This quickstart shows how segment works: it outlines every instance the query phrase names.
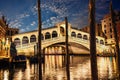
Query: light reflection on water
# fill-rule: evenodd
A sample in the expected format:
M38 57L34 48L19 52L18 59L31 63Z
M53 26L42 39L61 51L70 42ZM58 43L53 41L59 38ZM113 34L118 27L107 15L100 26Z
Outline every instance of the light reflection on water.
M46 55L48 56L45 56L45 64L42 64L43 74L43 80L67 80L66 74L65 61L66 63L65 59L65 56L55 55L57 56L50 55L51 56ZM30 64L28 60L26 65L20 65L14 66L14 67L9 69L4 67L0 69L0 80L39 80L37 79L38 77L38 68L37 64L33 65L35 64ZM70 56L70 80L90 80L91 78L90 57L82 56ZM99 79L106 80L110 79L114 79L114 78L116 74L116 69L115 58L109 57L105 58L107 57L99 57L97 58L98 64L98 73Z

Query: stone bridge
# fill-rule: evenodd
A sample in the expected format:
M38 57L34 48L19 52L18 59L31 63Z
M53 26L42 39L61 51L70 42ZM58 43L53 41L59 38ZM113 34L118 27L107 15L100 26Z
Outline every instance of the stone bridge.
M42 39L42 50L44 50L46 54L47 53L56 53L57 50L59 54L60 53L63 53L65 49L65 22L62 22L55 25L55 26L43 29L42 30L42 35L41 33ZM16 45L18 53L18 54L33 55L33 54L36 49L35 47L38 41L37 42L38 38L38 32L39 31L35 30L33 31L22 33L12 36L12 41L14 41ZM74 53L79 52L77 53L81 53L82 50L82 53L89 53L89 48L90 50L89 44L90 36L89 38L89 33L84 32L79 30L72 27L71 24L68 24L68 28L69 42L70 46L68 47L71 47L71 51ZM96 37L96 43L97 53L101 53L102 52L106 49L107 49L105 45L105 39L103 37L97 36Z

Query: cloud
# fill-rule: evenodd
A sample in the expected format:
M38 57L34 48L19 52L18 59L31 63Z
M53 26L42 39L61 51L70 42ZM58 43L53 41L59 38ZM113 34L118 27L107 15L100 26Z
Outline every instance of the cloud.
M100 22L104 15L108 14L109 12L110 0L97 0L96 3L96 21L99 22Z
M89 16L88 9L88 0L68 0L70 1L66 0L43 0L41 6L42 23L42 27L45 28L53 26L57 23L59 22L64 21L64 17L68 16L68 20L72 25L72 26L80 28L85 26L88 25L88 14ZM38 26L35 25L37 25L35 20L37 20L37 4L32 5L29 9L31 10L22 14L17 15L14 20L11 21L10 24L12 27L23 28L20 31L22 32L27 31L31 29L32 31L33 26L37 26L36 27L33 28L36 28ZM96 0L96 20L99 21L100 21L100 20L103 16L103 15L107 13L109 9L109 1L111 0ZM30 20L27 20L25 19L30 18ZM24 27L27 26L24 30L23 27ZM23 24L26 24L26 22L28 24L26 25ZM22 21L26 21L25 23ZM29 22L31 23L28 23L27 22L27 21Z
M28 25L26 28L20 28L20 33L27 32L25 31L30 31L30 29Z
M16 17L10 20L9 18L9 26L13 28L19 28L23 27L24 22L23 21L23 20L31 15L24 13L22 14L16 15ZM22 31L23 31L23 30L22 29Z
M30 16L30 15L25 13L23 14L17 15L16 18L18 19L22 19Z
M78 11L73 11L74 9L74 7L77 6L78 7L82 9L81 7L76 5L79 1L80 0L70 0L70 2L66 1L68 0L59 0L49 1L50 0L44 2L44 0L41 5L42 13L42 18L46 20L43 20L42 22L42 26L45 27L49 27L54 25L58 22L60 22L64 20L64 17L68 16L69 17L76 17L76 19L78 15L79 16L83 13L84 15L84 10L83 12L79 11L79 14L75 12L77 12ZM35 5L31 8L31 13L32 11L33 15L37 14L37 6ZM76 6L73 6L71 5L73 4ZM72 11L75 13L71 13ZM71 2L72 4L71 4L69 3ZM50 15L53 14L55 15Z
M38 10L37 5L32 5L34 6L30 8L32 9L30 9L33 15L36 15L37 13L37 8Z
M15 21L10 21L9 26L13 28L20 28L22 25L24 23L18 20L13 20Z
M27 31L23 28L21 28L20 31L20 33Z
M36 25L36 22L34 21L29 25L33 26Z

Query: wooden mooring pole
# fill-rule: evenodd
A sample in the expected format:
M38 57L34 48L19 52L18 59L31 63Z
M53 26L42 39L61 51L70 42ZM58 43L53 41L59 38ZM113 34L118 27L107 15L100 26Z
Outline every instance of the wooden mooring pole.
M91 66L91 74L92 80L98 80L98 76L97 63L96 49L96 41L95 28L95 0L89 0L89 18L90 32L90 52Z
M70 67L69 69L69 62L70 64L69 59L70 56L69 55L69 50L68 45L69 47L68 40L68 22L67 17L65 17L65 21L66 33L65 43L66 45L66 70L67 76L67 80L70 80L70 69L69 71Z
M120 80L120 60L119 47L119 43L117 30L115 22L115 14L112 6L112 2L111 0L110 7L110 11L112 23L113 28L114 32L115 46L115 54L116 58L117 72L117 76Z
M42 1L38 0L37 4L38 2L38 55L39 69L39 80L42 80L42 68L41 59L42 57L41 54L42 56L41 51L41 24L42 26L41 17L41 7L40 6L41 2Z

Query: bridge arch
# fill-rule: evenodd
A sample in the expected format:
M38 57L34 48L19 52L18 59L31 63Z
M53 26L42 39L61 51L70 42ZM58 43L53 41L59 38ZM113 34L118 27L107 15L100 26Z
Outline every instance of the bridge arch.
M22 39L22 44L28 44L29 42L29 40L27 36L24 36Z
M16 45L17 46L21 44L21 42L19 38L15 38L14 41Z
M97 37L96 39L96 43L99 43L99 41Z
M73 42L69 42L69 47L68 45L69 49L69 53L71 54L76 53L80 54L78 53L89 53L89 51L88 47L84 46L84 45ZM65 53L65 42L58 42L60 43L55 43L47 46L43 48L43 51L47 52L45 51L47 47L48 50L49 48L48 52L52 47L57 47L55 46L60 47L62 47L62 53Z
M102 40L100 40L100 44L104 44L104 41Z
M64 37L65 34L65 30L64 27L60 26L60 35L61 33Z
M58 36L58 35L57 31L53 31L52 34L52 38L54 38Z
M87 35L83 35L83 39L86 40L88 40L88 36Z
M36 42L36 36L35 35L31 35L30 40L30 44L32 42Z
M74 31L71 33L71 37L76 37L76 33Z
M82 34L80 33L78 33L77 36L77 38L82 38Z
M51 38L51 34L48 32L46 32L45 35L45 39L50 39Z

